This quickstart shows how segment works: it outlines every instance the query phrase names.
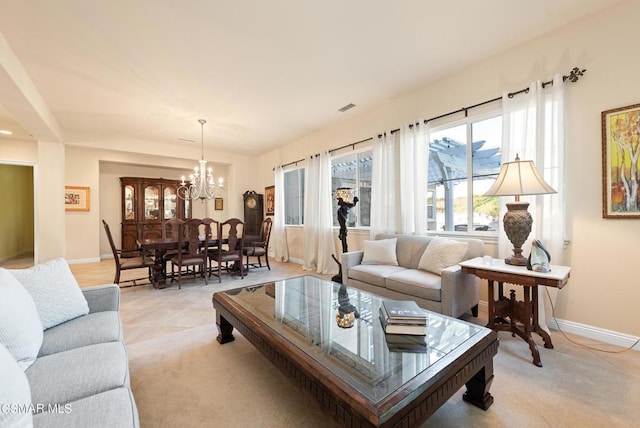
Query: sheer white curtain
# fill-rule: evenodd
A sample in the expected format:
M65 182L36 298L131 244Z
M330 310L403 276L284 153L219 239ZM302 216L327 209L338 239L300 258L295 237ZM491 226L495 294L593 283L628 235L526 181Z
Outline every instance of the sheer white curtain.
M333 214L332 210L333 204L333 199L331 175L331 157L329 151L322 151L319 157L319 183L318 187L319 193L318 202L319 200L318 219L319 228L318 239L318 252L317 273L322 274L334 274L338 272L338 267L331 257L335 250L335 244L333 230Z
M404 125L400 130L400 166L398 170L398 174L400 181L400 216L397 227L399 233L410 234L424 234L427 230L427 214L426 209L427 205L426 192L427 181L429 132L426 125Z
M318 181L319 161L313 156L308 156L305 162L304 214L303 235L303 270L308 270L315 271L317 268L317 237L319 232L317 211L318 207Z
M332 260L331 255L334 251L332 212L331 165L331 159L328 151L323 151L319 156L307 158L305 170L305 195L304 218L304 270L311 270L321 274L337 273L337 265Z
M509 98L507 94L503 94L503 135L502 162L514 161L517 153L521 160L533 160L546 182L558 192L551 195L523 196L520 200L529 202L529 211L533 218L532 230L527 241L523 247L523 255L530 254L530 244L533 239L541 240L550 253L552 264L562 264L564 244L566 237L566 219L564 207L565 193L564 173L565 161L565 132L564 87L562 75L555 75L552 88L542 88L542 82L534 82L530 85L528 93ZM539 297L541 327L545 328L551 318L551 307L544 288L540 288ZM503 258L511 254L513 247L502 228L499 233L499 256ZM501 219L506 211L505 203L509 200L501 197L500 212ZM555 302L557 288L546 287L551 297L551 302Z
M425 234L427 229L426 212L426 197L429 131L426 125L412 125L403 126L397 133L386 133L374 138L371 201L371 239L378 233Z
M399 181L395 176L397 158L396 149L395 135L390 133L384 133L373 138L373 157L370 218L370 236L373 240L376 234L381 233L396 233L396 211L400 211L397 197L399 190Z
M272 246L274 249L274 256L277 261L286 262L289 258L286 238L285 221L284 173L283 167L278 166L275 170L275 190L274 221L272 233Z

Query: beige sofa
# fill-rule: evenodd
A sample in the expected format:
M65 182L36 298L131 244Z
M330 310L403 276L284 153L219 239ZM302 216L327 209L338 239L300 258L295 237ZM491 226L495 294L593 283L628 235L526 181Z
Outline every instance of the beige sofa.
M342 254L342 280L344 284L368 291L391 299L402 300L414 300L420 307L449 316L458 317L471 309L473 316L477 316L480 284L481 280L473 275L463 274L458 264L443 269L440 275L417 268L425 251L434 238L430 236L378 234L376 240L397 238L396 249L397 265L373 264L362 264L364 251L355 251ZM470 239L459 238L454 241L468 242L468 247L461 261L484 255L484 242L478 239Z

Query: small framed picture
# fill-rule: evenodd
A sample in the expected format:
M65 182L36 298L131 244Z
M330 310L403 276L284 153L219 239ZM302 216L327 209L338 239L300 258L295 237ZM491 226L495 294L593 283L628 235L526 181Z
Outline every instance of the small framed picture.
M275 201L275 186L268 186L270 187L265 187L265 201L266 199L265 208L265 214L269 216L270 216L274 215Z
M215 198L214 201L214 209L217 210L223 210L223 198Z
M90 187L69 186L65 186L65 211L90 211Z

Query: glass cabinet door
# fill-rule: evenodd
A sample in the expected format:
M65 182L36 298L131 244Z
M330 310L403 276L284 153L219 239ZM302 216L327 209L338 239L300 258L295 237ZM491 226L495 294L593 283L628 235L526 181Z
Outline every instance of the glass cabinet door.
M177 200L176 189L170 186L169 187L165 187L164 192L164 219L171 219L176 218L176 212L177 206L176 204Z
M136 220L135 209L135 191L134 186L130 185L126 185L124 189L124 208L125 220Z
M145 204L144 208L146 220L158 220L160 215L159 208L159 191L157 186L145 186Z

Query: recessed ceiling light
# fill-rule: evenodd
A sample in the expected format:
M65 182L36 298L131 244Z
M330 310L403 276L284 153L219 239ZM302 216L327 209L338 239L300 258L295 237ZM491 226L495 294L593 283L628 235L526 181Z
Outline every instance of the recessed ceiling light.
M8 135L12 135L12 132L8 130L0 130L0 134Z

